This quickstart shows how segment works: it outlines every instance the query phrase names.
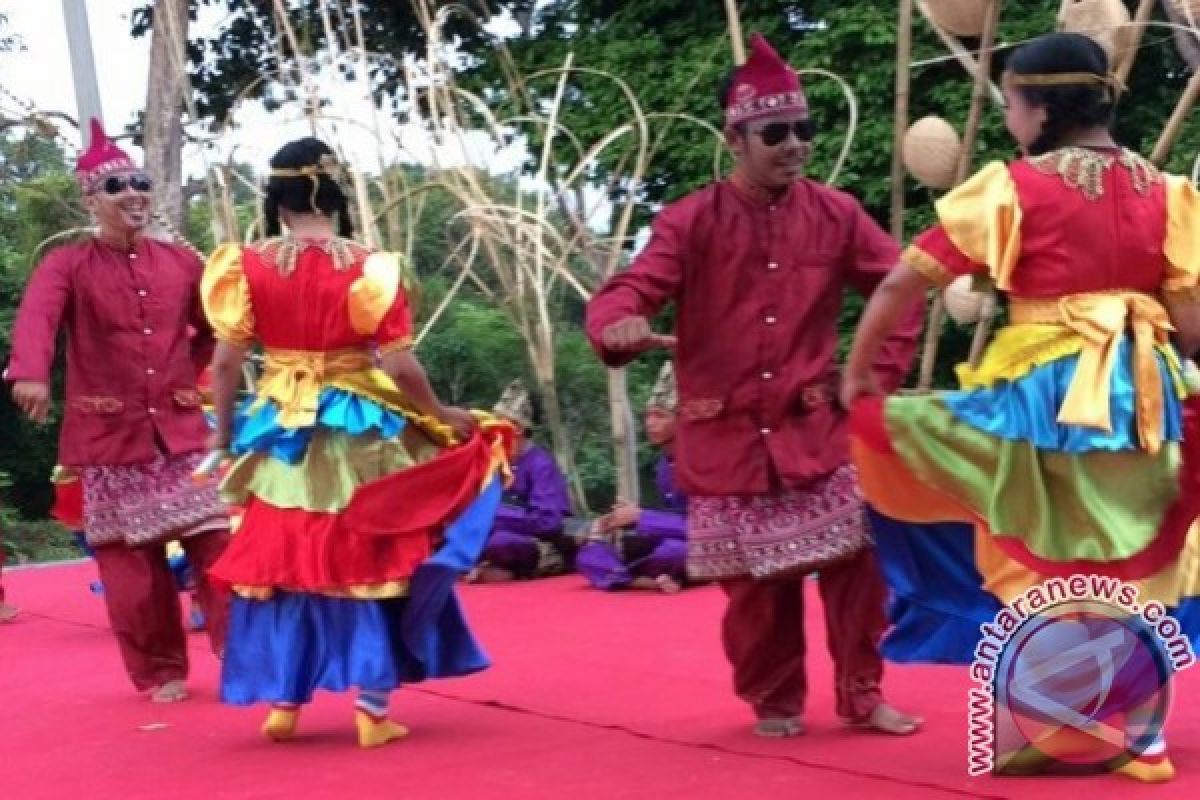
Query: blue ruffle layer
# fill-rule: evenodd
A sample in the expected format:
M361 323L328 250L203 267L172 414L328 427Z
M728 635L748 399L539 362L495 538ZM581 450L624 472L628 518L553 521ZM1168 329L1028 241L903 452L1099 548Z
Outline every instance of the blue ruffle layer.
M285 428L278 423L279 407L270 399L252 411L253 400L248 401L239 411L235 425L236 429L231 448L234 455L240 456L249 453L267 453L272 457L290 464L295 464L302 460L317 426L343 431L352 436L358 436L373 431L383 438L393 438L401 432L407 423L403 416L363 396L339 388L327 387L320 393L316 426L301 428Z
M982 431L1004 439L1028 441L1041 450L1075 453L1094 451L1118 451L1139 449L1135 412L1135 394L1132 371L1132 345L1127 336L1120 342L1116 367L1111 378L1110 415L1113 429L1111 433L1095 428L1057 424L1056 418L1075 371L1079 355L1068 356L1038 367L1016 381L999 383L990 388L948 392L944 397L945 404L958 419ZM1162 355L1158 354L1159 369L1163 379L1164 407L1163 437L1166 442L1182 440L1182 411L1170 372Z

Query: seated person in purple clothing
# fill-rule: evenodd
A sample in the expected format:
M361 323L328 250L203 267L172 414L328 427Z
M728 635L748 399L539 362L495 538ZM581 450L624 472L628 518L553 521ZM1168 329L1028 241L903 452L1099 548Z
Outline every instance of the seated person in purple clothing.
M673 454L677 397L672 364L667 362L660 373L646 408L645 428L649 441L663 450L656 467L656 486L664 508L660 510L643 509L631 503L619 502L611 512L597 520L587 543L581 549L576 560L576 568L594 587L607 590L626 587L656 590L668 593L678 593L686 583L686 518L687 500L674 482Z
M517 456L513 464L514 478L496 515L494 527L485 545L479 565L466 576L469 582L492 583L562 574L569 571L574 562L576 547L572 537L564 533L564 523L571 515L567 481L552 454L528 438L534 423L534 408L528 391L518 379L509 385L492 412L512 422L519 432L516 447Z

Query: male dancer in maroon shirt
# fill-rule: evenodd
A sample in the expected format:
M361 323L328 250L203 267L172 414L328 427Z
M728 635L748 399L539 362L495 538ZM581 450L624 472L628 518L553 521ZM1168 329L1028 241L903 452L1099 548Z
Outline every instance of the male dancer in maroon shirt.
M207 430L195 376L211 357L213 340L199 303L198 286L203 267L196 256L184 248L142 236L150 217L150 179L109 139L93 119L91 145L76 167L85 203L97 221L98 233L79 242L58 247L45 256L30 279L14 328L10 362L5 374L16 402L33 420L45 420L49 406L49 377L59 329L67 334L67 381L59 463L82 471L86 540L94 548L110 621L131 681L160 703L186 699L187 651L177 591L165 554L165 542L179 538L193 567L214 651L222 652L228 600L209 585L206 572L228 541L228 520L212 482L193 483L192 472L202 459ZM199 333L189 340L189 324Z
M837 405L837 319L847 285L867 296L898 261L899 249L851 196L801 177L814 131L799 78L760 36L753 37L751 58L734 73L721 98L726 117L725 136L737 162L732 177L690 194L657 214L651 240L629 269L606 284L588 305L587 331L603 361L616 367L652 347L675 347L679 394L676 469L681 488L689 495L689 575L719 581L728 597L722 641L734 672L735 692L754 708L760 736L791 736L802 732L802 713L807 690L803 620L804 577L817 569L835 672L837 712L849 724L897 734L914 733L921 721L886 704L881 693L882 663L877 644L885 625L885 589L874 559L867 522L849 457L844 413ZM884 349L875 373L885 391L900 385L914 353L922 315L916 307L909 321ZM673 299L677 309L677 337L655 334L647 319Z

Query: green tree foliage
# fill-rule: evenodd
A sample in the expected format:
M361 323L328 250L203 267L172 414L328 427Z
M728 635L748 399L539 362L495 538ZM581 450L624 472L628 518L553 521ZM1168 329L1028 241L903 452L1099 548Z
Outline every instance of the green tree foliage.
M51 142L33 135L0 138L0 364L9 361L12 326L24 287L38 255L44 252L48 241L62 231L77 227L86 220L79 207L77 185L68 171L61 151ZM28 516L43 516L51 503L51 488L48 482L57 452L57 420L46 426L27 421L12 402L8 390L0 392L0 437L5 445L0 450L0 471L8 475L7 485L0 487L0 504L13 506ZM53 382L61 390L62 364L55 365Z

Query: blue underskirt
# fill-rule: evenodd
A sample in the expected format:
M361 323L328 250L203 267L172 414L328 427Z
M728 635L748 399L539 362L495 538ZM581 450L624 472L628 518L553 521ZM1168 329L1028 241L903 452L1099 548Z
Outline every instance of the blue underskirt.
M981 636L980 625L993 622L1002 605L998 599L983 587L983 579L976 566L974 550L974 528L966 524L949 523L920 525L897 521L869 509L869 517L873 529L878 562L889 588L889 620L891 625L880 648L885 658L898 663L970 664ZM1170 611L1191 641L1194 649L1200 646L1200 598L1188 597Z
M316 690L344 691L353 687L386 692L406 683L470 674L486 668L490 663L472 635L454 591L455 580L477 562L502 497L502 482L498 475L445 531L442 546L412 573L407 598L365 600L278 591L268 600L233 598L227 647L223 666L221 696L225 702L242 705L258 702L307 703Z

